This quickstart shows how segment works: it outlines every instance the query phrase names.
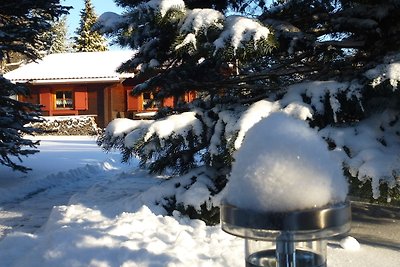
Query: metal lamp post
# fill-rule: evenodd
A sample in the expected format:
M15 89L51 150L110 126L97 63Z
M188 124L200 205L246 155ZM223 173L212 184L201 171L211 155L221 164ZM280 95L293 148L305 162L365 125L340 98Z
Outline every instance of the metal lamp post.
M227 204L221 205L221 226L224 231L230 234L240 237L245 238L245 247L246 267L257 267L261 266L268 267L326 267L327 257L327 238L350 231L351 215L350 203L347 201L342 203L317 208L287 212L259 212L243 209Z

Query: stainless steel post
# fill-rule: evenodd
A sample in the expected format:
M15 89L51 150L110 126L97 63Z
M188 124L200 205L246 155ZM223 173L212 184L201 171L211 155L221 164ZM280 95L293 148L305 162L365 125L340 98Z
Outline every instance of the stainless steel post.
M290 233L286 232L281 233L276 239L276 251L277 267L296 267L296 252L295 245L293 240L293 236Z
M260 212L243 209L227 204L221 205L221 226L224 231L230 234L245 238L246 266L251 267L326 267L327 258L326 251L326 238L345 233L350 230L351 216L350 202L344 202L317 208L286 212Z

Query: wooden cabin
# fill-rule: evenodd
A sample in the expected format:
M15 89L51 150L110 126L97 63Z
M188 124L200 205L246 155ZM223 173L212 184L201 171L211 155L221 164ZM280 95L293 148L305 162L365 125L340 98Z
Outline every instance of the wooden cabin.
M86 52L51 54L36 62L27 64L13 71L7 73L3 76L15 83L21 83L27 85L30 89L30 97L18 96L19 100L42 105L42 116L63 116L86 115L95 116L97 125L102 128L115 118L125 117L134 119L150 117L160 106L173 106L174 100L171 98L146 108L146 104L152 99L152 93L147 93L136 96L129 94L135 85L128 81L133 81L134 73L119 73L115 70L125 61L134 56L134 51L108 51L104 52ZM189 102L193 100L195 93L183 96L184 100Z

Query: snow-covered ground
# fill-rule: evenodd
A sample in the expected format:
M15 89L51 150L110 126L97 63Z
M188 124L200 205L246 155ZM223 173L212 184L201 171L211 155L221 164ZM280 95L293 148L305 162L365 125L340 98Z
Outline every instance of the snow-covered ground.
M70 267L143 266L244 266L244 240L229 235L221 231L219 226L207 226L199 220L190 220L176 212L172 217L164 216L151 199L165 180L161 177L151 176L144 171L137 168L137 163L133 162L129 165L124 165L119 162L120 156L116 153L104 153L97 147L92 137L40 137L42 141L40 148L41 152L28 158L23 162L34 170L27 174L13 172L0 165L0 267L22 266L66 266ZM399 217L390 217L396 213L391 212L384 218L363 216L363 209L359 208L361 215L357 218L352 234L361 244L359 250L353 239L339 240L330 240L328 247L328 266L333 267L351 266L356 267L391 267L400 266Z

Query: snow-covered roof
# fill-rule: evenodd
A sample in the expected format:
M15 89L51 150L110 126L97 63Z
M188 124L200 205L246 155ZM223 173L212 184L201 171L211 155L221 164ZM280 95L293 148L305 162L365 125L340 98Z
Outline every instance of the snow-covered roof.
M43 59L36 62L29 63L13 71L7 73L3 76L15 83L21 83L28 82L37 84L40 83L57 83L96 82L107 82L118 81L124 78L134 77L134 73L119 73L115 71L121 64L131 58L135 52L130 50L122 50L120 51L90 52L62 53L46 55Z

